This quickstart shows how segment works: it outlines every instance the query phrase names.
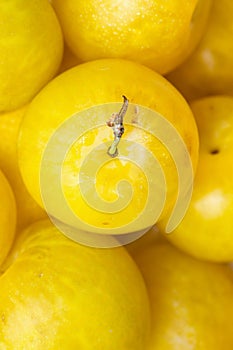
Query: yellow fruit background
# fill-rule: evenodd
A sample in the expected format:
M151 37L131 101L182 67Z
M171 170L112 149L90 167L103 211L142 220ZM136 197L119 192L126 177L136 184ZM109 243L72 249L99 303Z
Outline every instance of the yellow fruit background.
M148 1L142 0L132 1L92 0L82 1L70 0L66 1L58 0L53 0L52 4L56 12L62 27L67 44L77 57L84 61L88 61L103 58L120 58L129 59L143 64L155 70L160 73L167 73L177 66L191 53L198 43L204 30L208 16L210 4L209 0L196 0L184 1L170 0L165 2L159 1Z
M192 100L210 95L223 94L233 94L233 43L232 39L233 33L232 19L233 3L231 0L224 0L220 2L216 0L213 0L206 29L200 42L197 48L189 58L179 67L168 75L168 79L179 89L186 99Z
M20 107L31 100L36 94L57 72L62 58L63 46L62 32L58 21L53 9L47 0L34 0L28 1L26 5L24 0L15 0L7 1L5 0L0 2L0 55L1 59L0 70L0 113L15 109Z
M135 0L129 1L95 0L0 0L0 350L233 350L233 344L233 164L233 26L232 22L233 4L232 0ZM113 121L122 106L123 100L130 103L119 130L124 132L118 146L118 155L124 154L124 147L134 154L138 144L143 149L131 163L121 157L109 157L106 145L110 145L116 132ZM181 222L173 232L167 233L166 226L180 195L186 205ZM101 159L107 160L103 167L97 169L93 187L86 186L85 169L94 169ZM161 125L151 118L156 116L174 128L172 134L164 132L164 138L157 136ZM155 225L154 215L161 193L165 195L164 205ZM179 148L174 131L187 153L182 159L181 167L175 151ZM75 226L65 211L66 207L82 221L83 225ZM91 205L88 197L102 200L105 210L99 210ZM121 211L111 210L119 198L126 204ZM78 116L72 130L64 128L74 116ZM49 194L53 209L46 204L44 193ZM95 150L105 144L104 156ZM150 183L158 185L150 197ZM192 176L183 176L191 164ZM55 148L50 146L55 134L57 142ZM60 160L61 150L66 147L64 159ZM159 178L159 168L163 169L164 179ZM185 201L193 188L191 202ZM132 223L130 233L126 228L128 222ZM151 199L152 206L144 210ZM67 227L76 235L68 234ZM58 186L63 200L57 194ZM186 191L182 192L182 180ZM48 175L44 181L43 172Z
M19 129L23 118L28 106L25 106L21 108L7 113L0 114L0 167L11 184L14 194L17 206L17 230L19 231L35 221L46 217L46 213L42 210L32 198L26 189L19 170L17 146Z
M149 346L145 349L152 350L192 350L196 349L201 350L216 350L221 349L228 350L232 349L233 345L232 325L233 319L233 274L227 266L199 261L179 251L167 243L155 242L143 249L135 255L135 259L142 272L144 278L148 289L151 305L152 320L151 323L151 336Z
M4 174L0 170L0 229L0 265L7 255L10 249L14 239L15 234L16 220L16 208L14 196L11 188ZM1 271L1 266L0 269Z
M200 138L200 156L196 174L191 202L187 212L182 222L170 235L165 236L178 247L197 258L222 262L229 262L233 261L233 246L232 242L233 224L232 220L233 200L233 188L232 184L233 170L232 160L233 154L233 97L220 95L203 98L192 102L191 107L197 122Z
M15 345L20 349L44 349L51 350L59 349L62 344L63 349L104 350L132 349L140 350L146 347L149 333L150 319L149 303L147 293L143 279L135 263L123 247L112 249L94 249L77 244L60 233L49 221L45 220L37 223L28 228L19 238L15 245L10 258L10 266L0 278L1 282L0 297L0 348L15 349Z

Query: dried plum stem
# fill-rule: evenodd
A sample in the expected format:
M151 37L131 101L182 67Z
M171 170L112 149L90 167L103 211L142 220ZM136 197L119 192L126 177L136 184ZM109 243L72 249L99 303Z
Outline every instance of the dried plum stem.
M114 135L114 140L112 144L109 148L108 150L108 154L112 157L116 157L118 155L118 151L117 147L124 132L124 130L123 119L126 113L128 107L129 101L124 95L122 96L124 100L121 110L117 113L113 114L109 121L107 123L108 126L112 127L112 128Z

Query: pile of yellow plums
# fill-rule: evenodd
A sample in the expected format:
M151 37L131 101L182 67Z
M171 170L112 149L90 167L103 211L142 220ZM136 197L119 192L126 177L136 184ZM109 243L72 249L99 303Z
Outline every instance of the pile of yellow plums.
M233 344L233 51L232 0L227 0L157 0L108 0L0 0L0 350L233 350Z

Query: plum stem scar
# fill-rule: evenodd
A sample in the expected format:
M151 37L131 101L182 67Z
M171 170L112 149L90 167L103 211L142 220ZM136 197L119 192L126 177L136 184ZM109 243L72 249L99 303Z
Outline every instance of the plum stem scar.
M113 113L108 122L107 120L107 125L112 128L114 136L114 140L112 144L109 148L107 153L113 158L117 156L118 155L118 151L117 147L123 134L124 134L124 130L123 119L126 113L128 107L129 101L123 94L122 98L123 96L124 101L120 111L117 113Z

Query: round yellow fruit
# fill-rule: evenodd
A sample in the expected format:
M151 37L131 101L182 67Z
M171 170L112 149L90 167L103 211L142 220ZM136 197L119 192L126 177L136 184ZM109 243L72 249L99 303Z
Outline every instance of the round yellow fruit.
M193 116L187 103L172 85L160 75L145 67L127 60L107 59L94 61L80 65L63 73L48 84L36 97L29 106L21 127L18 152L21 172L25 183L30 193L40 205L45 205L45 196L49 206L48 213L64 222L88 232L114 234L135 232L150 228L158 218L153 217L164 196L165 200L161 214L164 218L177 199L178 185L177 167L180 162L181 177L190 166L195 169L198 156L198 136ZM122 105L122 95L128 96L129 104L125 121L125 132L119 145L119 157L111 158L106 149L113 139L112 129L105 124L113 112L118 112ZM191 179L187 178L184 186L184 192L189 188ZM71 210L79 221L77 226L70 214ZM87 172L97 171L94 175L86 176ZM101 207L95 204L101 197ZM165 145L159 138L166 138ZM150 208L145 210L149 202ZM152 183L153 190L148 186ZM93 180L93 185L87 182ZM116 186L121 181L121 187ZM174 140L175 144L168 144Z
M28 192L22 180L18 165L17 142L20 125L26 110L28 106L25 106L17 110L0 115L0 167L6 175L9 181L14 193L17 206L17 229L19 230L38 220L46 217L46 213L41 208L33 199Z
M53 9L47 0L33 0L29 1L25 4L24 0L4 0L0 2L0 55L1 59L0 70L0 113L18 108L30 101L33 96L55 75L59 67L62 58L63 44L62 32L60 26Z
M167 243L155 243L140 252L135 258L142 273L147 287L151 304L151 338L147 350L196 350L208 350L206 349L217 350L221 349L230 350L233 348L233 336L232 332L233 314L233 272L225 265L211 263L199 261L177 250Z
M201 40L197 48L189 58L177 69L168 75L168 79L175 85L188 100L192 100L210 95L233 93L233 29L232 22L233 2L230 0L224 0L220 2L217 0L213 0L213 4L211 8L208 24Z
M233 242L232 238L233 226L232 216L233 208L233 189L232 185L233 169L232 159L233 155L233 97L223 96L217 96L209 97L194 101L191 105L197 123L200 136L200 155L194 185L193 195L190 206L181 224L170 234L166 236L172 243L181 249L197 258L221 262L233 261Z
M10 249L15 236L16 218L16 208L14 196L10 186L2 171L0 171L0 265L7 255Z
M52 2L62 27L67 44L80 60L87 61L102 58L121 58L133 60L143 64L161 73L166 73L179 65L190 53L195 48L201 37L207 20L210 5L210 1L197 0L185 1L169 0L171 1L144 1L146 0L132 1L92 0L82 1L70 0L66 1L60 0L53 0Z
M0 348L29 350L33 349L38 350L44 349L49 350L65 349L100 350L140 350L146 348L150 324L150 317L148 297L144 282L136 265L123 247L112 249L94 249L77 244L65 237L47 220L34 224L22 234L14 247L5 272L0 277Z

